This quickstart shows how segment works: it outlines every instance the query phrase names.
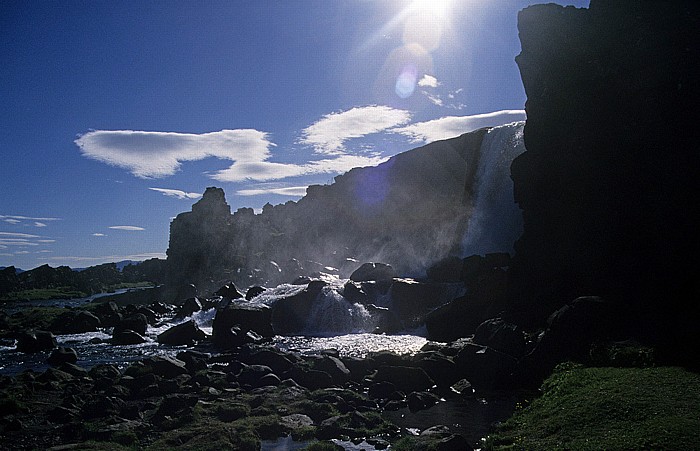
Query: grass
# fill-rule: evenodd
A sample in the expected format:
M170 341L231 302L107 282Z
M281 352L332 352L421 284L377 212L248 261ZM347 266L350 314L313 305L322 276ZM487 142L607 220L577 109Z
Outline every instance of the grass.
M8 293L2 296L1 301L25 301L57 299L70 299L86 297L87 294L69 287L61 287L57 288L35 289L24 290Z
M29 308L9 317L8 322L9 329L23 330L26 329L49 330L54 321L62 314L66 313L67 309L60 307L36 307L34 308Z
M700 444L700 375L677 368L586 368L570 364L560 366L542 385L543 395L528 406L520 409L493 434L487 438L484 448L488 450L509 449L696 449Z

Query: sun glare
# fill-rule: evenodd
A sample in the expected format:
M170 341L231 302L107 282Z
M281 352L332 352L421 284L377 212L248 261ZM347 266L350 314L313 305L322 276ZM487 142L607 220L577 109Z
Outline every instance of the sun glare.
M449 12L450 2L449 0L413 0L411 3L410 8L416 12L426 14L430 14L438 18L442 18L446 17L448 12Z

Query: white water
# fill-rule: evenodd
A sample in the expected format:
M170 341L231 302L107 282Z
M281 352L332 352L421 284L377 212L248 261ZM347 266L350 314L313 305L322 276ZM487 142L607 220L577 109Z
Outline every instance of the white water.
M494 252L504 252L513 253L513 245L523 232L522 214L513 197L513 184L510 175L510 166L514 158L524 152L523 129L525 122L515 122L510 124L492 128L484 137L481 146L479 164L475 178L474 206L463 242L463 255L467 256L477 254L481 255Z

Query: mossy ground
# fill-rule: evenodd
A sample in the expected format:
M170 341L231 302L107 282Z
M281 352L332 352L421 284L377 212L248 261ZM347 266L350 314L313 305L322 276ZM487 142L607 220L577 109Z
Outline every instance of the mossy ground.
M570 364L563 364L542 384L543 394L528 406L517 411L514 416L499 427L496 433L487 438L484 448L489 450L506 449L697 449L700 445L700 375L675 367L653 368L586 368Z

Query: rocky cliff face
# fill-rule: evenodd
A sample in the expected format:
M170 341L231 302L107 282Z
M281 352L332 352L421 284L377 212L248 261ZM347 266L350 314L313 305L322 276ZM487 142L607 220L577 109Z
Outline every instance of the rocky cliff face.
M696 134L700 72L699 11L698 2L614 1L591 0L589 9L537 4L522 11L518 17L522 52L516 59L527 95L527 121L524 133L526 150L512 165L515 195L524 215L524 233L516 245L516 255L512 268L512 295L522 320L538 321L557 307L579 295L598 294L624 302L644 318L663 318L663 335L697 317L699 246L697 219L700 207L696 199L700 186L700 158Z
M182 284L192 283L205 290L218 288L217 284L230 280L242 286L288 282L300 275L313 275L332 267L346 277L363 261L381 261L391 264L403 275L422 271L428 265L448 255L459 253L473 197L472 188L485 128L456 138L438 142L400 154L376 167L354 169L335 178L334 184L308 187L306 196L298 201L274 206L267 204L261 214L254 214L252 209L242 208L231 215L222 188L209 188L189 212L180 214L172 221L168 257L171 283Z

